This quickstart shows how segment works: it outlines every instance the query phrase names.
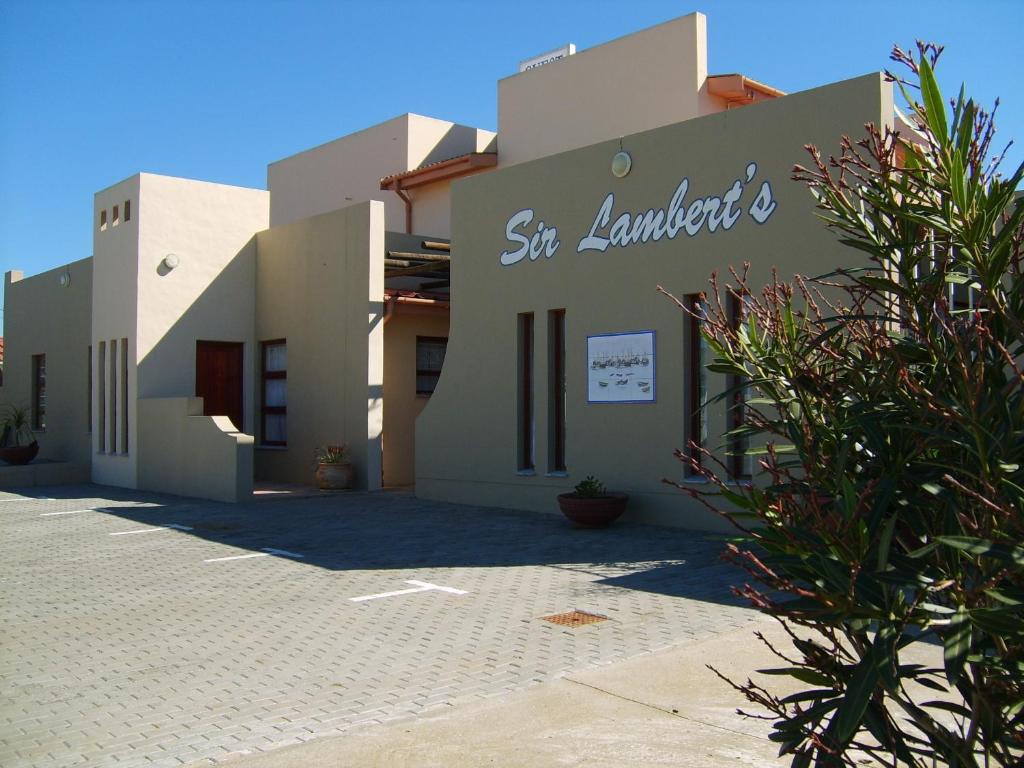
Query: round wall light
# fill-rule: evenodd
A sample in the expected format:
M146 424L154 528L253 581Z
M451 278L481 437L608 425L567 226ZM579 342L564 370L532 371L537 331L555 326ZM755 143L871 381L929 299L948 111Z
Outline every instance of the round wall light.
M179 266L180 261L177 255L172 253L165 256L162 262L164 267L168 270L172 270Z
M69 286L71 282L71 276L68 270L61 273L59 278L59 282L60 286L65 288Z
M626 151L620 151L613 156L611 166L611 171L614 176L618 178L623 178L631 171L631 157Z

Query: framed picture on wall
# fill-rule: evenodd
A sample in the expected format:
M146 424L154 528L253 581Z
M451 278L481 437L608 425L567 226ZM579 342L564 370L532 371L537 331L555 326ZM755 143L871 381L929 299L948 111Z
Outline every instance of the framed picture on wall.
M655 352L655 330L601 334L587 337L587 382L589 403L652 403L656 401Z

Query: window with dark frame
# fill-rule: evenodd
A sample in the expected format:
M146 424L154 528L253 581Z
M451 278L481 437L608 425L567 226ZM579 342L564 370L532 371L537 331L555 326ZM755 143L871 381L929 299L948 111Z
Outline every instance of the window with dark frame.
M731 394L729 407L727 413L727 429L730 433L742 427L745 422L746 399L749 382L745 376L729 375L727 385ZM751 475L749 457L745 455L750 443L745 435L730 435L727 440L727 465L732 479L736 481L745 481L750 479ZM747 321L749 295L740 297L730 294L728 300L729 321L733 328L737 329Z
M703 463L703 454L701 449L705 446L707 435L705 410L707 401L706 371L704 365L706 358L707 341L702 334L702 329L706 315L706 306L701 300L699 294L690 294L685 297L685 303L687 307L684 358L685 393L684 408L685 430L686 442L685 453L691 464L687 469L687 475L692 476L696 475L696 471Z
M565 410L566 387L565 382L565 309L556 309L548 311L549 385L548 389L549 405L548 411L549 425L549 472L566 472L565 437L566 433Z
M124 221L127 222L131 220L131 205L130 200L125 200L123 209L124 211Z
M261 342L261 444L268 446L287 446L287 347L284 339Z
M46 426L46 354L32 355L32 429L37 430L45 430Z
M441 337L416 337L416 394L422 396L429 396L434 392L441 372L446 352L447 338Z
M534 317L533 313L519 313L518 318L518 351L517 378L518 382L517 435L517 463L519 471L530 471L535 468L534 433L534 394L533 373Z

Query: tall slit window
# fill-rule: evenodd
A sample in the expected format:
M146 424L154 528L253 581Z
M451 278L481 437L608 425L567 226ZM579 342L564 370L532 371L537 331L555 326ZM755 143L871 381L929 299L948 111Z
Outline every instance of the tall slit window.
M46 354L32 355L32 428L36 430L44 430L46 426Z
M109 432L108 445L110 454L116 453L118 449L117 436L118 427L117 414L117 407L118 389L117 384L118 362L118 346L116 340L110 340L109 345L109 409L108 413L109 423L108 428Z
M287 348L285 340L276 340L262 343L261 444L271 446L287 446Z
M748 386L748 380L742 376L730 375L727 387L731 393L727 417L727 427L729 434L739 429L744 425ZM750 458L745 454L750 444L746 435L730 434L727 439L727 464L731 477L737 481L749 480L751 473ZM730 293L728 301L729 320L733 328L738 329L747 322L749 312L748 303L751 299L750 295L737 296Z
M87 349L87 432L92 433L93 404L93 349L90 344Z
M97 375L97 420L96 429L98 442L97 450L102 453L106 451L106 381L105 377L106 361L106 342L101 340L98 344Z
M440 375L446 353L447 339L442 337L416 337L416 395L429 396L434 392Z
M517 414L517 463L519 471L529 471L535 468L534 436L534 390L533 377L534 317L533 313L520 313L518 317L518 352L517 379L518 383Z
M565 472L566 466L565 447L566 443L565 404L566 393L565 378L565 309L557 309L548 311L548 340L549 360L548 364L549 378L548 394L549 402L548 414L549 426L548 430L549 442L549 472Z
M707 342L702 333L707 306L702 302L699 294L686 295L685 304L688 311L684 336L684 375L685 379L684 410L686 444L685 453L691 463L687 470L687 474L692 476L702 464L703 455L701 449L706 445L707 435L706 406L708 401L705 362L707 358Z
M120 417L120 444L122 453L128 453L129 449L128 438L128 344L128 338L122 338L120 344L120 400L121 404Z

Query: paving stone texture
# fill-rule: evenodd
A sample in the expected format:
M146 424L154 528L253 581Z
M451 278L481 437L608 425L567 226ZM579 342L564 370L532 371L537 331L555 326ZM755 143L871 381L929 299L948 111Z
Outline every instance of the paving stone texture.
M605 530L575 529L558 516L432 503L399 493L350 494L234 506L89 485L0 494L0 765L12 768L35 766L199 766L271 749L523 688L575 671L702 639L755 620L727 589L741 574L716 559L722 543L694 532L624 523ZM571 628L544 622L541 617L574 609L608 616L604 622ZM467 591L467 595L425 591L359 602L348 598L412 588L411 579ZM265 547L303 555L302 559L262 552ZM267 556L205 562L220 558L254 554Z

